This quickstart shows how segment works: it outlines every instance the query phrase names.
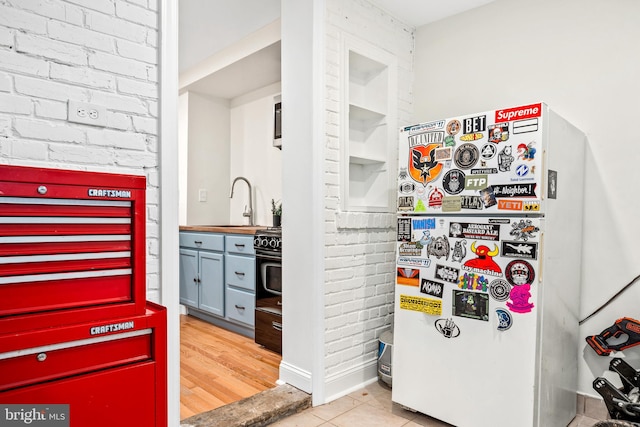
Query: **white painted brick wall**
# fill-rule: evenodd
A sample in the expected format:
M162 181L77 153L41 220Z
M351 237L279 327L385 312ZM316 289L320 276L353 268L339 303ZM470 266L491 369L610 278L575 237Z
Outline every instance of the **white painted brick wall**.
M413 29L395 19L365 0L327 0L327 18L325 78L326 133L325 148L325 368L327 377L337 377L342 373L357 369L377 358L378 336L392 325L395 279L395 214L353 213L340 212L341 154L340 130L345 124L341 122L342 94L340 90L341 75L343 67L340 40L343 34L364 40L395 55L398 61L398 128L411 118L411 88L413 77Z
M158 5L156 0L3 0L0 4L0 163L31 166L147 175L147 297L159 301L159 264L158 117L157 47L158 29ZM67 122L67 104L69 100L99 104L107 109L107 127L97 127Z

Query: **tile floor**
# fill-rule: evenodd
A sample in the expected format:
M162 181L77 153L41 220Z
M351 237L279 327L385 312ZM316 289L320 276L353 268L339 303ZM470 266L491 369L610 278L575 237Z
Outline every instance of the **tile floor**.
M297 414L270 424L274 427L409 427L453 427L448 424L419 413L415 413L404 409L391 401L391 389L381 382L377 382L327 404L307 409ZM568 427L592 427L598 420L581 415L578 415Z

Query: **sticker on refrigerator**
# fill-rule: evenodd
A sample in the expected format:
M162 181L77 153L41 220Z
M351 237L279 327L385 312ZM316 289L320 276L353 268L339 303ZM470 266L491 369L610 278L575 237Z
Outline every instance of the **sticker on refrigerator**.
M515 159L512 154L512 146L509 145L504 147L498 154L498 164L500 172L505 172L510 171L511 165Z
M442 185L445 192L451 195L456 195L462 192L465 188L465 172L455 169L451 169L443 177L442 181Z
M469 169L476 165L479 158L480 154L479 150L476 145L469 143L465 143L456 149L454 156L454 163L461 169Z
M538 244L533 242L529 242L527 243L523 242L509 241L502 241L502 256L506 257L515 258L537 259L537 248Z
M517 157L520 161L520 159L527 161L531 161L534 160L537 151L535 147L536 144L535 141L532 141L527 144L522 143L518 145L517 150Z
M492 259L499 254L498 246L494 243L494 248L492 249L485 245L476 246L475 240L471 245L471 250L477 257L467 261L463 264L462 269L476 273L485 274L496 276L500 276L502 273L500 266Z
M514 122L513 127L513 132L515 135L520 134L529 133L538 131L538 118L533 118L535 119L522 120Z
M461 275L458 281L458 288L463 289L470 290L474 290L478 291L487 292L489 283L489 279L483 275L472 273L465 273Z
M489 126L489 141L495 144L509 140L509 123L497 123Z
M489 320L488 311L489 313L489 298L487 294L482 293L478 293L460 290L453 290L453 314L456 316L468 318L485 321Z
M489 285L489 293L493 299L500 302L505 301L509 298L511 289L511 285L507 281L503 279L494 279Z
M530 212L536 212L540 211L540 201L536 200L534 201L524 201L523 204L523 211Z
M413 286L418 287L420 278L419 277L419 270L410 268L397 268L397 274L396 283L400 285Z
M515 238L515 240L521 240L527 242L531 238L536 238L536 233L540 231L539 227L533 225L532 221L528 219L521 219L520 221L512 223L512 229L509 234Z
M397 260L397 264L403 266L428 268L431 264L431 260L429 259L416 257L412 257L400 256Z
M507 122L515 120L520 120L533 118L541 116L542 112L542 103L536 103L538 104L533 104L522 106L505 109L500 109L495 111L495 118L494 122L498 123L503 122Z
M500 226L496 224L456 222L451 222L449 229L449 237L457 238L476 239L495 241L499 240L499 234Z
M464 239L454 242L454 247L452 251L451 260L455 262L460 262L465 258L467 254L467 250L466 247L467 241Z
M508 282L516 287L522 285L528 285L534 282L535 276L535 271L531 264L524 260L519 259L510 262L505 269L505 276Z
M500 199L499 201L498 199L498 204L497 208L500 210L521 211L522 211L523 207L523 202L520 200L516 200Z
M435 274L435 278L450 283L454 284L458 282L459 269L452 267L439 264L436 264Z
M486 161L491 159L494 158L497 152L497 149L495 144L488 143L482 146L480 151L482 160Z
M437 148L435 153L435 157L436 161L441 162L449 160L453 159L452 158L452 147L445 147L441 148Z
M530 288L530 284L525 284L520 286L515 286L511 289L510 296L510 300L506 304L509 309L513 312L518 313L527 313L531 312L535 305L529 301L531 297Z
M411 218L397 218L397 241L402 242L406 242L411 241Z
M482 198L479 196L463 196L465 195L461 196L461 206L463 209L482 210L483 208Z
M431 208L441 208L442 204L442 201L444 197L444 193L441 190L436 187L435 186L429 194L428 199L428 206Z
M427 257L434 255L438 259L444 257L448 260L450 248L449 242L446 236L442 235L430 241L426 247Z
M548 170L548 185L547 194L549 199L556 199L557 197L557 171L553 170Z
M508 311L499 307L495 312L497 317L497 330L501 331L505 331L509 329L512 325L512 317Z
M454 338L460 335L460 329L451 318L445 319L440 317L434 324L436 330L440 333L446 338Z
M460 196L450 196L448 197L444 197L442 201L442 213L453 212L460 212L462 208L462 200Z
M497 185L493 185L493 191L496 197L534 197L536 196L535 192L536 186L535 182L530 184L519 184Z
M417 296L404 295L400 294L400 309L408 310L413 311L422 312L429 315L442 315L442 301L438 299L428 298Z
M412 257L419 257L422 252L422 246L417 242L405 242L400 244L398 250L399 256Z
M442 170L443 165L437 161L436 162L435 155L436 149L441 147L441 144L416 145L414 146L410 136L409 139L410 148L409 157L409 173L412 179L426 187L428 183L436 179Z
M444 285L445 284L425 279L421 279L420 292L426 294L430 295L435 297L442 298L443 293L444 289Z
M399 197L398 198L398 211L413 211L414 209L414 197L412 196L401 196Z
M464 134L468 134L478 132L482 132L486 130L486 115L481 115L483 116L478 116L474 117L466 118L462 120L463 132Z
M486 188L488 184L488 179L487 175L481 175L473 174L465 177L465 182L464 186L466 190L478 190Z
M483 204L485 208L488 208L497 204L496 197L494 190L492 186L490 186L486 188L479 191L481 198Z

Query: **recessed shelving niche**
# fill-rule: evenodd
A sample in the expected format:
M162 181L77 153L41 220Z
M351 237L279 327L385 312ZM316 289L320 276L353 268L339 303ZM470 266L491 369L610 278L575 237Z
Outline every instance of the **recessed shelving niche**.
M393 209L396 155L397 126L396 113L397 80L396 59L392 54L363 41L344 37L343 42L343 76L342 84L344 99L343 105L342 148L342 207L344 211L388 212Z

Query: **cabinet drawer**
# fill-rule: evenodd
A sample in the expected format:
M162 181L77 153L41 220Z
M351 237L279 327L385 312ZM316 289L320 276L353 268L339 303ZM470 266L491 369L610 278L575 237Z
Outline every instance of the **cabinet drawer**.
M254 324L255 297L253 293L249 293L244 291L227 288L226 291L226 314L228 318L237 321L253 326Z
M0 391L27 385L44 382L131 363L152 360L152 344L151 329L101 337L50 345L31 349L21 350L15 355L8 353L0 354L0 370L3 374L0 383Z
M202 233L180 232L179 235L179 243L181 247L185 247L217 251L224 251L224 235L212 233Z
M253 245L253 239L254 237L250 235L246 236L236 235L226 235L226 248L227 252L232 253L236 253L248 255L254 255L255 253Z
M251 291L255 291L255 258L228 254L225 257L225 276L226 284L229 285L246 289Z
M282 353L282 316L278 314L258 309L255 313L255 342L262 345L266 348L278 353Z

